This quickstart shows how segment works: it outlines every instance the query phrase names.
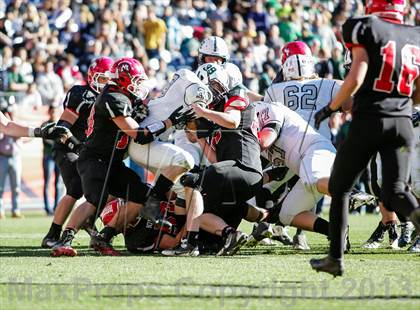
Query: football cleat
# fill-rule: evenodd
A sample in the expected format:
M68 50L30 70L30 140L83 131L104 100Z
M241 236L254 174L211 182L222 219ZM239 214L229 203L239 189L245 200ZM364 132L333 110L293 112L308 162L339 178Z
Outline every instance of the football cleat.
M140 210L140 216L162 226L172 227L172 223L165 219L160 211L160 207L161 201L157 198L151 195L147 200L143 207Z
M409 252L414 253L420 253L420 235L418 235L414 240L412 244L408 249Z
M397 223L395 222L391 222L393 223L388 224L388 229L389 243L389 247L393 249L399 249L398 244L398 240L399 238L397 230Z
M59 238L50 237L48 235L43 238L41 245L42 248L52 248L59 242Z
M91 235L90 247L91 247L96 251L97 251L101 254L107 256L120 256L120 253L113 248L112 244L104 239L102 234L98 233L98 234Z
M200 255L200 253L198 247L190 244L187 239L182 239L180 244L178 246L171 249L167 249L162 251L162 255L169 256L191 256L195 257Z
M267 238L271 238L273 234L273 232L272 228L270 224L265 222L261 222L259 223L255 223L253 227L253 230L247 241L246 246L251 247L255 247L258 243Z
M273 228L273 236L270 238L272 239L280 242L285 245L293 245L293 241L291 237L288 235L287 228L280 225L275 225Z
M248 241L248 235L240 231L233 231L226 237L224 246L220 250L216 255L219 256L230 256L236 254L241 247Z
M306 236L302 231L301 233L293 235L293 248L294 250L298 250L305 251L310 250L310 246L308 244Z
M353 189L351 194L350 195L349 208L349 212L355 211L355 210L364 205L367 205L372 204L376 201L376 197L367 193Z
M403 248L407 246L411 241L412 239L412 235L414 231L414 226L410 221L403 223L400 224L401 229L401 233L399 238L398 241L398 246L399 248Z
M71 229L65 229L62 234L60 240L56 243L52 249L51 255L55 257L65 256L69 256L72 257L77 255L77 251L73 248L72 248L71 244L75 236L75 231Z
M342 276L344 272L344 267L343 260L341 259L337 259L333 258L328 255L327 257L320 259L311 259L310 262L311 267L318 272L324 272L329 273L335 277L338 276Z
M387 229L386 225L384 225L381 220L377 227L369 238L366 242L362 247L368 249L375 249L379 248L381 244L384 240L384 236Z

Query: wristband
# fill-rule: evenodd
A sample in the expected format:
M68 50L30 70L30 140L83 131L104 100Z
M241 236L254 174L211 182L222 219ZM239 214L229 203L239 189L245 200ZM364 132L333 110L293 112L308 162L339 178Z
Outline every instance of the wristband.
M160 121L151 124L147 126L146 127L146 128L149 132L155 136L157 136L164 132L166 130L166 126L165 126L164 122Z
M35 128L29 127L28 128L28 137L35 137Z

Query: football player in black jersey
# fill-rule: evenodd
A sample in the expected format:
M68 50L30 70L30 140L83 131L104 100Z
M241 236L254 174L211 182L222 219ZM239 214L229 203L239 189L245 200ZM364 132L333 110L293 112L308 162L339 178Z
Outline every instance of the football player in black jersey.
M186 196L189 189L200 189L201 195L198 191L194 190L197 204L192 209L199 207L204 207L203 213L198 219L199 225L190 225L187 217L187 242L183 242L176 248L161 252L165 255L199 255L198 246L198 227L220 237L223 239L223 246L217 255L233 255L247 240L247 235L237 229L242 219L247 215L248 207L243 203L254 196L262 183L262 171L260 159L260 148L257 136L257 122L255 108L248 100L245 89L239 86L229 90L229 78L225 70L217 64L203 64L197 71L197 75L212 89L214 99L210 109L204 108L197 105L192 105L197 117L206 119L214 123L219 128L213 133L211 147L205 139L197 139L206 157L212 164L199 174L188 173L181 178L181 182L186 188Z
M347 47L351 50L353 60L350 71L336 96L329 105L315 114L316 127L335 111L339 109L344 101L354 94L353 107L353 118L349 131L348 137L338 151L329 183L329 190L332 195L330 214L330 235L331 241L329 255L322 259L312 259L310 263L313 269L329 273L335 276L344 274L343 258L344 236L347 223L349 193L356 180L376 152L380 153L382 164L382 198L385 208L391 211L396 211L410 218L419 233L420 231L420 212L417 201L410 191L408 184L411 156L413 152L414 142L413 126L411 121L412 103L420 104L420 28L403 24L405 0L369 0L366 6L367 16L347 20L343 27L343 37Z
M120 255L113 248L111 244L112 238L124 229L126 225L136 219L139 213L144 217L156 221L156 216L160 214L159 209L151 210L144 207L148 195L149 189L135 172L124 165L123 161L130 137L143 144L150 142L168 128L183 120L178 109L167 120L158 122L150 125L145 128L140 128L136 120L131 117L133 110L133 103L139 99L143 100L147 97L148 89L142 85L147 76L140 62L133 58L125 57L116 61L111 68L110 79L96 100L90 112L86 134L86 142L80 153L77 163L77 167L81 180L83 192L87 202L82 208L76 208L52 253L53 256L77 256L77 251L70 246L75 234L90 216L97 215L106 203L109 195L126 199L127 203L120 211L100 233L91 236L91 247L105 255Z
M113 63L112 59L108 57L100 57L92 61L88 70L87 81L87 85L74 85L68 92L63 103L64 110L57 124L65 127L69 129L77 140L82 143L86 140L87 120L89 116L91 108L95 102L97 96L106 84L108 80L106 73L110 71ZM53 221L47 234L42 241L41 247L50 248L56 244L60 237L62 227L69 215L74 205L83 195L81 180L77 171L76 162L78 156L74 151L69 149L66 145L57 142L54 146L55 160L60 170L66 189L66 195L61 198L55 211Z

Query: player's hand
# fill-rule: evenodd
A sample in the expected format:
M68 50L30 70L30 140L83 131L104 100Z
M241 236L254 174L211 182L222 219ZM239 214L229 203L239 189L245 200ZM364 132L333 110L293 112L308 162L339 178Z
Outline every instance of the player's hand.
M199 118L201 117L206 118L206 111L207 109L202 106L198 104L195 103L191 105L191 106L194 112L198 119Z
M196 118L196 116L193 110L193 109L188 110L186 111L182 111L183 107L184 106L182 106L177 109L170 115L168 119L171 121L172 125L173 126L181 124L184 124Z
M137 123L141 123L149 114L149 110L147 106L143 104L140 104L136 105L133 111L133 118Z
M54 123L49 123L39 128L35 128L34 132L34 136L36 137L40 137L44 139L53 140L57 142L65 143L69 137L73 136L72 135L71 131L67 128L63 126L58 126Z
M315 122L315 127L317 130L319 129L322 122L324 120L330 117L335 111L331 110L329 106L330 105L327 105L317 112L316 112L314 116Z

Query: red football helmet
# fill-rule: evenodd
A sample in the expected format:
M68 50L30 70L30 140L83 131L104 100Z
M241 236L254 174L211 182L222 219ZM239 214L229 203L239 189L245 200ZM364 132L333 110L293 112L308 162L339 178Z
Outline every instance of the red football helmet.
M281 61L282 65L283 65L288 57L295 55L299 55L312 56L312 54L311 50L307 45L307 44L301 41L293 41L295 42L290 42L284 45L282 49L282 57Z
M148 78L142 65L139 61L133 58L128 57L124 57L117 60L113 65L111 70L112 76L111 80L121 89L126 92L130 93L136 97L143 100L147 97L149 90L148 88L142 85L143 81L148 79Z
M405 0L367 0L365 9L367 14L374 14L386 19L394 20L402 23L404 19L406 5Z
M98 93L102 90L106 83L99 81L100 78L105 79L109 78L107 74L110 71L113 64L114 63L112 59L108 57L100 57L93 60L89 67L87 75L87 80L89 85L92 89Z
M301 79L311 78L315 77L315 71L314 58L312 57L312 53L310 49L304 42L300 41L296 41L285 44L282 49L282 71L284 80Z

